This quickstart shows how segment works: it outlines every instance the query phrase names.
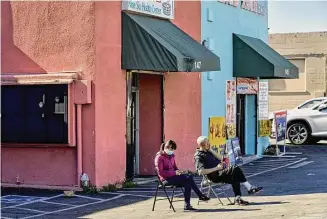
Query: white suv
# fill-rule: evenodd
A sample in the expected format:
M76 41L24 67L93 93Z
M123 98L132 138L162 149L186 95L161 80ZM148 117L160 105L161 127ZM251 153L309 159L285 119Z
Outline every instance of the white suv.
M296 145L307 144L313 144L318 142L321 140L327 140L327 97L322 97L320 98L316 98L309 100L298 106L294 109L287 111L287 137L291 143ZM275 133L275 125L273 120L272 133ZM271 113L269 118L274 120L273 113Z

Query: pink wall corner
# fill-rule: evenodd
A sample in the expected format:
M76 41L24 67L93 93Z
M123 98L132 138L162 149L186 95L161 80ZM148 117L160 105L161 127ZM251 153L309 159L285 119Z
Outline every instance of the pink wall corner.
M46 185L71 186L76 185L76 154L74 148L1 148L1 166L2 170L1 181L3 183L16 183L16 177L19 176L21 184Z
M200 73L170 73L165 75L166 79L165 84L165 130L166 140L172 139L176 141L178 148L176 152L176 160L180 169L194 169L194 160L193 156L196 148L196 139L201 133L201 82ZM184 31L190 35L195 39L199 41L201 38L201 2L199 1L186 2L182 1L175 1L175 18L173 22Z
M6 1L8 2L1 2L1 29L1 41L2 45L1 52L1 71L7 73L29 73L75 71L82 72L81 79L93 80L95 72L95 31L94 2L42 2L38 1L22 2ZM58 185L64 183L76 184L76 152L75 148L63 148L59 149L43 148L36 149L32 148L3 148L2 161L2 178L8 180L12 180L12 172L23 172L27 175L36 171L38 176L44 175L43 179L37 178L32 178L26 182L37 184ZM94 135L95 125L94 112L95 101L93 104L83 106L83 164L84 170L90 177L91 181L95 179L95 139ZM59 174L67 177L67 181L63 179L57 180L53 177L52 169L56 171L63 172ZM19 164L14 164L13 169L10 169L14 158L19 159ZM39 168L45 165L47 171L35 170L32 168ZM29 165L32 159L34 165ZM51 163L44 162L51 159ZM94 101L95 97L93 93L92 97ZM52 175L47 177L48 172ZM28 154L19 153L23 151ZM94 90L94 83L91 88ZM23 155L18 157L16 154Z
M126 130L126 89L125 72L121 70L121 2L99 2L95 2L96 26L96 86L95 90L96 106L95 116L96 126L96 157L95 161L96 171L96 178L95 182L97 186L102 186L109 183L113 183L124 180L125 176L126 162L126 142L125 138Z

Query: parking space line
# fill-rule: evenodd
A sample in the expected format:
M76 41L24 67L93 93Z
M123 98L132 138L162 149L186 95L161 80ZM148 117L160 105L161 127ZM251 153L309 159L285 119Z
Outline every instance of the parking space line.
M41 201L39 202L45 203L58 205L69 206L75 206L77 205L62 203L53 202L47 201Z
M1 216L1 219L13 219L13 218Z
M106 199L95 198L86 196L78 195L75 194L74 196L87 199L99 201L105 200Z
M151 198L154 196L142 195L134 194L130 194L124 193L123 195L128 196L142 197L147 198ZM121 193L113 192L100 192L103 194L107 194L118 195L122 195Z
M119 195L115 197L108 199L103 199L100 201L95 202L91 203L88 203L72 207L58 210L49 212L46 212L41 214L30 216L24 217L20 219L25 219L39 217L46 215L48 215L61 212L74 209L78 208L92 205L97 204L104 203L102 202L107 202L113 200L118 199L125 196L126 195L120 194L122 195Z
M309 164L315 162L313 161L304 161L306 162L299 163L293 166L288 167L288 168L293 169L295 169Z
M26 210L27 211L31 211L39 213L44 213L48 211L42 211L28 208L19 207L15 207L15 209Z
M47 197L43 199L38 199L33 201L21 203L21 204L14 205L12 206L2 207L2 209L9 208L13 208L25 205L34 203L42 201L44 201L55 198L63 196L63 194L59 194L61 195L51 196L53 197Z

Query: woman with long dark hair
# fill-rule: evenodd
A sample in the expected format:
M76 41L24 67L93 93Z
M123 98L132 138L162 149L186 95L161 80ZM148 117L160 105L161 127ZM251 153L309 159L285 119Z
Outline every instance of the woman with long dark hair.
M168 185L180 186L184 187L184 194L185 202L184 211L195 211L197 210L190 205L191 191L192 190L197 194L200 200L207 201L211 198L209 198L201 192L195 183L192 175L188 174L188 171L183 171L178 169L175 161L175 157L174 152L177 148L176 143L172 140L170 140L165 143L161 144L160 149L156 156L155 161L155 166L158 173L159 177L162 182L166 181L167 186Z

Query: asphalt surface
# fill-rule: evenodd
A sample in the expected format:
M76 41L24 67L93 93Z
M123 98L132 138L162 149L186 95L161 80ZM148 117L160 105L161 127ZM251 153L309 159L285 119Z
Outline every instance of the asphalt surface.
M88 194L79 193L71 198L64 197L63 193L57 192L34 190L2 189L1 206L1 218L99 218L114 218L114 216L93 216L96 215L101 215L101 212L109 212L113 211L121 218L141 218L141 215L151 213L153 197L155 191L156 183L152 183L134 188L117 191L112 193ZM264 187L264 191L258 194L259 197L287 196L298 195L301 197L306 194L316 194L327 193L327 170L326 166L327 154L327 145L321 144L312 146L287 147L288 152L302 152L302 154L292 158L285 157L277 158L270 157L257 160L242 166L243 169L250 182L255 185L259 185ZM156 210L163 214L173 212L168 206L168 201L164 200L157 205ZM283 201L265 201L259 205L283 205ZM228 195L228 196L233 197L232 191L228 185L223 187ZM176 204L176 212L182 212L182 204ZM195 177L196 184L200 184L202 177ZM177 190L175 194L177 197L182 197L181 191ZM192 204L196 206L196 199L192 199ZM127 213L126 209L133 209L131 213ZM164 197L164 193L160 191L159 196ZM154 218L155 216L148 215L146 218ZM143 205L142 212L141 211L139 205ZM215 206L211 211L219 207ZM259 212L259 208L253 210ZM124 209L120 213L118 209ZM327 209L327 199L325 205ZM244 196L248 195L244 192ZM196 218L202 218L198 216Z

